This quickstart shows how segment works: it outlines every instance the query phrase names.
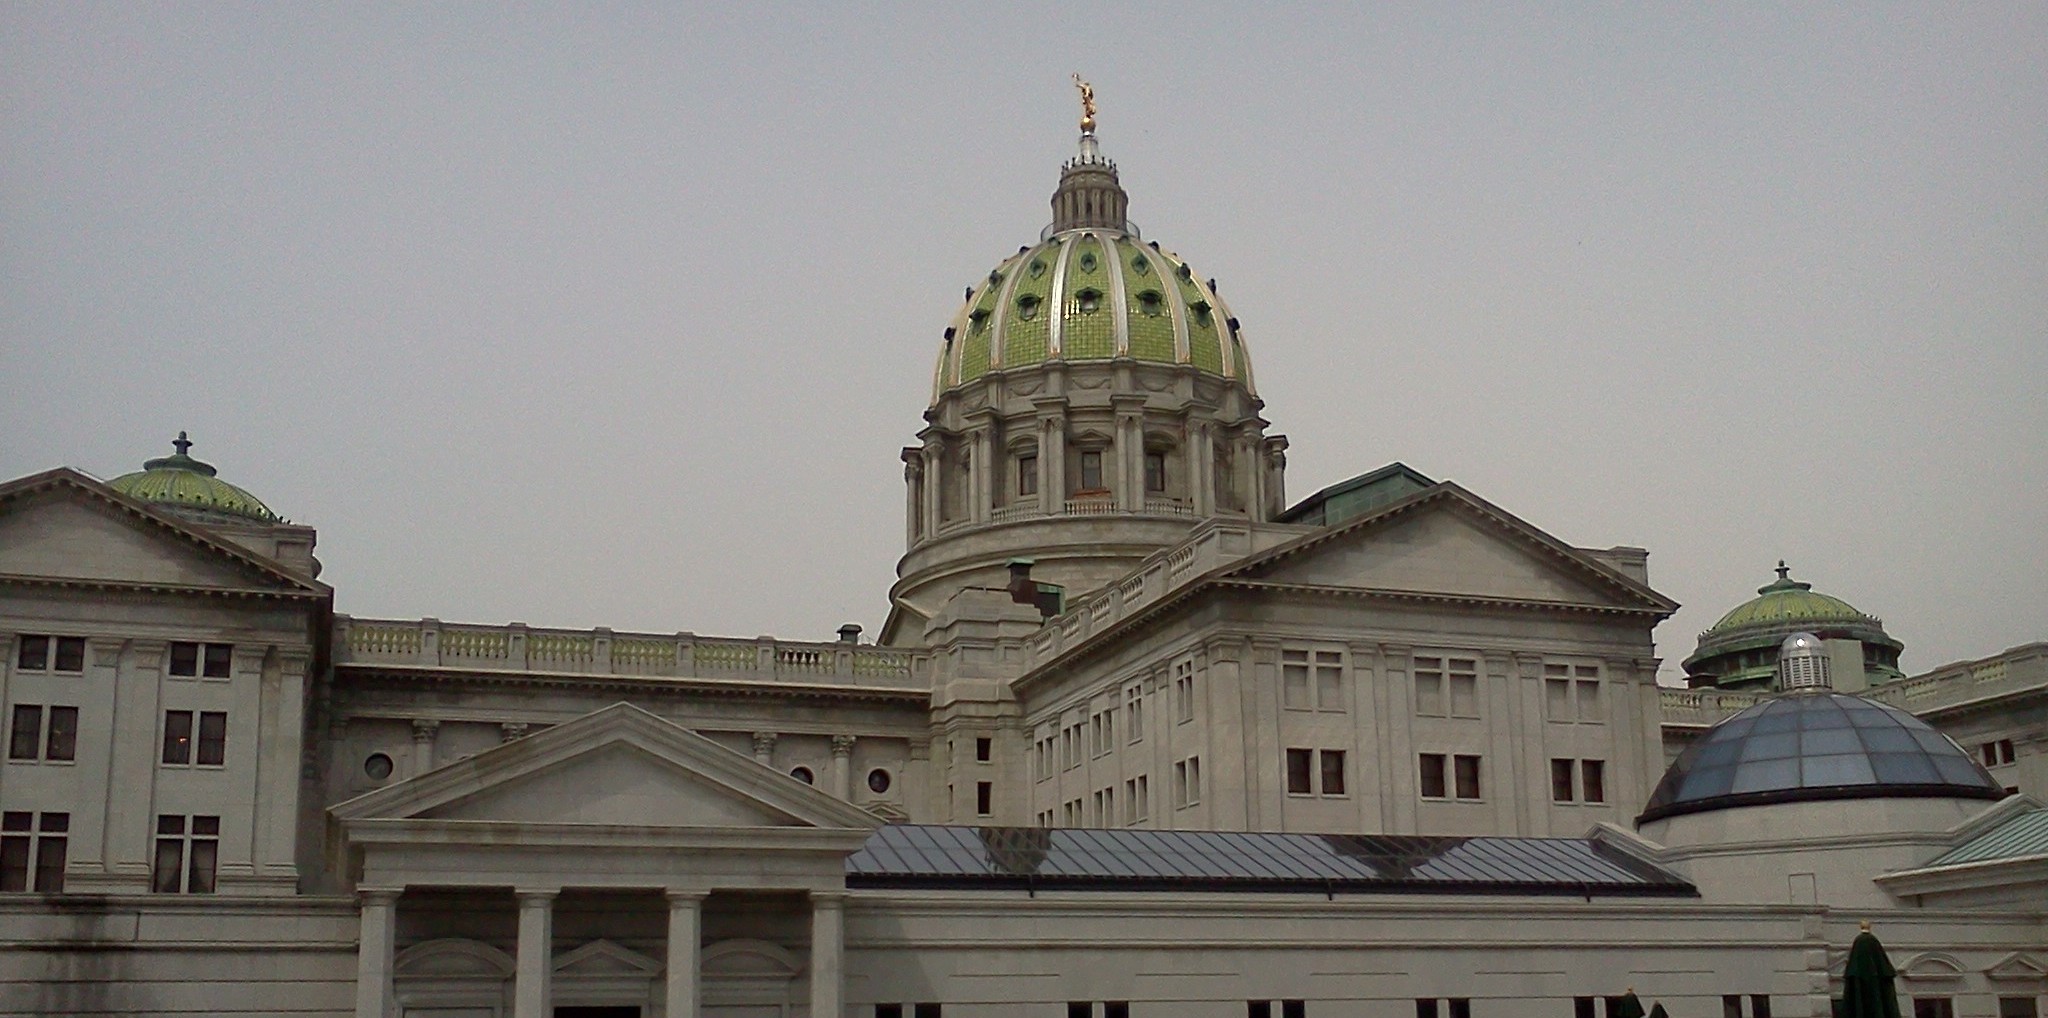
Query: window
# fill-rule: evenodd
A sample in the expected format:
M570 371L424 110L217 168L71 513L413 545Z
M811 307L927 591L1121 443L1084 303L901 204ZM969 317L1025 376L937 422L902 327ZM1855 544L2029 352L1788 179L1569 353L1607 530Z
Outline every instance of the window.
M1289 748L1285 752L1287 790L1289 794L1302 795L1340 796L1345 795L1344 752L1335 750L1314 750L1303 748Z
M1582 793L1584 801L1588 803L1605 803L1604 770L1604 760L1581 760Z
M1200 798L1200 766L1198 757L1191 757L1175 764L1174 787L1175 807L1180 808L1197 803Z
M976 784L976 798L977 816L988 816L992 814L992 782L982 781Z
M1470 999L1462 998L1452 998L1440 1001L1435 999L1419 999L1415 1001L1417 1018L1471 1018Z
M1761 994L1757 994L1750 997L1751 1005L1751 1018L1771 1018L1770 996Z
M1087 450L1080 453L1079 489L1093 491L1102 489L1102 452L1095 450Z
M1278 1004L1279 1018L1305 1018L1306 1012L1305 1001L1296 999L1275 1001L1261 1000L1247 1000L1247 1018L1274 1018L1274 1005Z
M987 763L992 761L992 737L976 737L975 742L975 757L977 762Z
M1418 657L1413 660L1416 691L1416 714L1426 716L1478 717L1477 674L1477 659Z
M1038 457L1033 453L1017 457L1017 471L1016 490L1019 497L1038 494Z
M173 642L170 646L169 675L180 677L229 678L231 673L232 644Z
M1604 761L1596 760L1575 761L1561 758L1551 760L1551 777L1553 801L1560 803L1579 801L1591 804L1605 803ZM1576 771L1578 781L1573 780Z
M1576 722L1603 723L1598 665L1547 663L1543 667L1545 682L1545 711L1547 719L1554 722Z
M870 771L866 780L867 785L872 792L879 795L888 792L893 781L888 771L878 768Z
M84 637L68 637L44 635L24 635L19 638L16 670L28 672L52 671L57 672L79 673L83 671L85 643Z
M910 1018L942 1018L942 1008L940 1003L917 1003L908 1006ZM906 1005L899 1003L876 1003L874 1007L874 1018L906 1018Z
M52 893L62 892L68 842L69 812L43 812L38 815L27 811L9 811L0 816L0 891L30 891Z
M1456 797L1460 799L1481 799L1480 766L1480 757L1473 755L1458 755L1453 758Z
M47 730L44 724L46 710L42 705L16 704L13 711L8 751L8 759L22 761L74 761L78 723L78 708L73 706L51 706L47 708Z
M1552 759L1550 764L1553 802L1568 803L1575 801L1574 761L1567 759Z
M222 712L197 712L197 743L195 755L194 738L195 712L186 710L165 711L164 735L161 762L168 765L186 765L194 763L204 766L219 766L224 764L226 729L226 714Z
M1913 1000L1913 1010L1914 1018L1955 1018L1954 1004L1950 997L1921 997L1915 996Z
M1345 782L1344 751L1320 750L1320 764L1321 794L1328 796L1341 796L1345 794Z
M157 821L157 837L151 890L158 893L212 893L215 889L215 875L220 829L219 816L160 815Z
M1287 791L1291 794L1307 795L1312 792L1311 772L1312 762L1312 750L1291 748L1286 750Z
M1588 996L1574 997L1574 1018L1597 1018L1596 1005L1596 998Z
M1134 685L1127 688L1125 695L1126 717L1126 737L1128 742L1135 743L1143 739L1143 708L1144 702L1142 686Z
M941 1018L942 1012L940 1003L919 1003L914 1006L913 1013L913 1018Z
M1415 658L1414 677L1416 693L1415 714L1426 716L1442 716L1446 713L1445 708L1441 658Z
M1446 757L1442 754L1425 753L1420 755L1420 795L1425 798L1447 798L1446 769Z
M2038 1011L2036 999L2030 996L2022 997L2007 997L1998 997L1998 1018L2038 1018Z
M2010 738L1983 743L1980 748L1983 763L1987 768L2014 763L2015 758L2014 743Z
M1192 660L1184 660L1177 663L1174 668L1175 675L1174 684L1176 723L1193 722L1195 713L1195 699L1193 665Z
M815 780L814 774L810 768L802 766L794 767L789 774L794 778L808 785L814 784Z
M1282 686L1283 706L1292 709L1341 712L1345 709L1343 695L1343 656L1341 651L1282 648Z
M1129 825L1144 821L1149 818L1149 795L1147 775L1125 780L1125 793L1124 824Z
M1144 473L1145 491L1149 493L1162 494L1166 491L1166 455L1162 452L1149 452L1144 453Z

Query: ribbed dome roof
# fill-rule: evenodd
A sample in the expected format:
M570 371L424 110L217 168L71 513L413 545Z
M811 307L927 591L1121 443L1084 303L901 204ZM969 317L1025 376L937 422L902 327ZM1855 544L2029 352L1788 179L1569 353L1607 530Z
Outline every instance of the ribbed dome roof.
M214 467L187 455L192 444L183 431L173 443L175 451L173 455L145 461L143 470L119 476L106 483L110 488L132 498L166 508L186 517L206 522L228 519L248 519L266 522L281 522L281 518L248 491L218 478Z
M1783 696L1754 705L1712 728L1668 769L1637 822L1746 805L1855 798L1938 797L1997 800L2006 795L1999 783L1951 740L1904 710L1859 697L1831 692L1808 692Z
M1802 626L1816 622L1841 622L1874 624L1878 621L1838 598L1812 590L1812 584L1793 580L1781 562L1778 580L1757 589L1758 596L1734 608L1707 630L1704 636L1740 627L1763 624L1788 624Z
M1702 668L1714 671L1707 663L1738 652L1773 649L1785 636L1802 631L1814 632L1824 639L1849 638L1890 649L1892 662L1903 645L1884 631L1882 621L1831 595L1813 591L1812 584L1792 579L1784 562L1779 561L1776 580L1757 589L1757 596L1730 610L1710 628L1701 633L1695 650L1682 665L1690 675ZM1722 682L1731 681L1739 674L1745 682L1768 674L1768 662L1755 667L1716 671ZM1880 661L1888 676L1897 672Z
M1251 369L1235 320L1211 283L1203 281L1181 258L1120 229L1084 227L1057 233L1003 261L968 292L945 335L937 367L934 396L992 372L1058 361L1106 361L1117 358L1164 364L1187 364L1204 373L1238 380L1251 389Z

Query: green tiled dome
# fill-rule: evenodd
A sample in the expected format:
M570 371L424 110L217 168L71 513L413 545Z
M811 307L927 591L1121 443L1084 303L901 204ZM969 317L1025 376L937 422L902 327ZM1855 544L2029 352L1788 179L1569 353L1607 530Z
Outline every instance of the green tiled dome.
M1784 562L1779 562L1778 579L1757 589L1757 596L1726 613L1716 624L1700 634L1696 650L1682 664L1694 686L1709 682L1725 688L1769 685L1774 674L1778 643L1794 632L1811 632L1825 639L1849 639L1864 644L1866 681L1874 684L1899 677L1895 661L1903 645L1885 633L1881 621L1840 599L1814 590L1810 584L1792 579Z
M935 374L934 396L989 374L1053 361L1098 362L1121 358L1164 364L1184 364L1252 387L1251 368L1227 305L1179 256L1114 228L1081 228L1058 233L1006 259L970 289L946 332Z
M183 431L173 444L176 451L173 455L145 461L143 470L119 476L108 482L110 488L134 499L169 509L181 515L199 519L236 518L279 523L282 519L248 491L218 478L214 467L187 455L191 444Z
M1758 589L1758 596L1726 613L1702 638L1737 628L1763 624L1795 623L1802 626L1816 622L1873 623L1873 619L1839 598L1813 591L1810 584L1790 579L1788 570L1782 570L1779 579Z

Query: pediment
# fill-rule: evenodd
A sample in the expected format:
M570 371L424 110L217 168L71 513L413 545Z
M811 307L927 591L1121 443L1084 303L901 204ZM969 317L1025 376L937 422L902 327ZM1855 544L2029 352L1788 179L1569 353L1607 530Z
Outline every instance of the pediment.
M2006 956L1986 969L1986 975L1991 980L2005 982L2038 982L2048 981L2048 966L2023 952L2016 952Z
M559 977L633 977L650 978L659 974L664 966L654 959L605 939L598 939L557 957L554 963L554 972Z
M869 813L637 707L623 702L340 804L331 810L341 822L406 820L457 823L476 822L652 828L806 828L871 831L881 822Z
M1907 959L1905 963L1897 966L1899 978L1917 982L1935 982L1960 980L1964 973L1964 966L1952 956L1939 952L1925 952Z
M461 938L444 938L416 944L397 954L394 960L394 972L401 977L444 979L470 979L501 980L512 975L515 969L514 959L502 950L478 941Z
M0 485L0 575L47 581L236 590L295 594L325 592L321 586L287 572L267 561L135 502L74 471L60 470Z
M1281 584L1661 612L1675 610L1675 604L1580 551L1446 482L1346 523L1262 553L1227 573L1227 579Z

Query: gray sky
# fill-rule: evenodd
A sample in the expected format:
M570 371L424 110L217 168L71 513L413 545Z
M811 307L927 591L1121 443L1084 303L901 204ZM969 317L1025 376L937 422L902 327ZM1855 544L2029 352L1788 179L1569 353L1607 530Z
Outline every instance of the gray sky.
M66 464L112 478L191 430L198 454L291 518L314 525L341 610L357 614L825 639L842 620L877 626L903 534L900 448L918 429L940 335L965 285L1037 234L1074 130L1073 70L1096 83L1104 152L1119 162L1137 222L1219 284L1245 326L1267 415L1289 439L1292 497L1396 459L1466 486L1569 542L1648 546L1654 584L1687 606L1657 631L1668 678L1703 630L1789 559L1796 575L1885 619L1913 671L2048 636L2048 60L2048 4L1802 5L1344 5L1275 13L1243 4L892 7L881 13L683 6L5 4L0 21L0 477Z

